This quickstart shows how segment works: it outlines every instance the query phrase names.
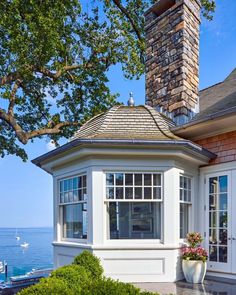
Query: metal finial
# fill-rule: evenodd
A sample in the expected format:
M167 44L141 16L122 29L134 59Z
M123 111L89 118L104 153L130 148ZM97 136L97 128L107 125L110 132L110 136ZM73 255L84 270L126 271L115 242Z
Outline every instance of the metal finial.
M135 103L133 96L133 94L131 91L129 95L130 95L128 102L127 101L128 106L132 107L136 104Z

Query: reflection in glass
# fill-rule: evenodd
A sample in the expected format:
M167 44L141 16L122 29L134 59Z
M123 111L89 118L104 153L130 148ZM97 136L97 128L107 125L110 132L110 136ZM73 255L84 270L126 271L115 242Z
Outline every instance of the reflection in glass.
M223 192L227 192L227 184L228 186L227 181L227 177L226 175L224 176L220 176L219 179L219 186L221 194Z
M135 185L138 186L142 186L142 174L136 174L134 175L135 179Z
M227 235L227 230L224 229L220 229L219 232L219 244L223 245L227 245L227 240L228 242Z
M144 174L144 186L151 186L151 176L153 175L149 174Z
M123 187L116 187L116 199L123 199Z
M142 199L142 188L136 187L135 188L135 197L134 195L135 199Z
M142 202L138 203L132 202L110 202L106 205L108 206L109 222L109 231L110 239L159 239L161 231L160 221L161 215L161 203L152 203Z
M210 229L209 234L209 243L212 244L217 244L217 230L215 229Z
M210 212L209 217L209 227L216 227L217 226L216 217L216 212Z
M210 195L209 198L209 210L216 210L217 208L217 195Z
M112 173L106 173L106 184L110 186L113 186L114 184L114 174Z
M159 187L154 187L153 190L153 199L161 199L161 188Z
M106 198L110 199L114 199L114 188L112 187L107 187L107 191Z
M125 190L125 199L133 199L133 188L131 187L126 187Z
M210 194L217 193L217 186L218 180L217 182L217 177L213 177L209 179L209 190Z
M133 184L133 174L125 174L125 185L130 186L134 185Z
M150 188L148 187L144 187L144 199L151 199L152 197L151 186Z
M221 194L219 195L220 203L220 210L227 210L227 194Z
M217 261L217 247L215 246L210 246L209 249L209 260L212 261Z
M219 262L227 263L227 247L219 247Z
M219 220L220 218L219 222L219 226L222 227L227 227L227 211L223 212L220 212L219 215Z
M115 174L116 178L116 185L123 185L123 173L117 173Z
M153 174L153 185L156 186L161 186L161 174Z

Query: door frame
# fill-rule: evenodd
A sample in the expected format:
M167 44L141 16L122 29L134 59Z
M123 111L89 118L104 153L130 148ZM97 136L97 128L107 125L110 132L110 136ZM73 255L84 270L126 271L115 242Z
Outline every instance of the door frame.
M227 245L228 249L227 250L227 254L228 262L226 263L209 261L209 257L208 260L207 264L208 266L208 270L213 271L225 272L230 273L232 272L232 255L233 251L232 244L232 193L232 179L231 174L233 173L229 170L223 170L220 172L211 172L207 173L204 175L205 183L204 193L205 207L205 226L204 230L205 234L205 243L208 254L209 252L209 194L209 179L213 177L217 177L226 175L228 178L228 187L227 191L228 199L227 206L228 218L227 222L228 238Z

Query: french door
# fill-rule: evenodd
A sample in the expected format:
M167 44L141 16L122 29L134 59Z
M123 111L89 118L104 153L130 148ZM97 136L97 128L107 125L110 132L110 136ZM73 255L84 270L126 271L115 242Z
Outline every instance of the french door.
M235 255L233 252L236 240L236 236L232 229L233 225L236 220L236 210L233 214L233 203L236 203L236 198L232 199L232 191L231 187L232 171L225 173L220 173L208 175L206 179L206 237L205 237L209 255L208 262L208 269L213 271L228 272L233 272L235 267L232 262L233 258L235 262ZM236 177L234 181L236 186Z

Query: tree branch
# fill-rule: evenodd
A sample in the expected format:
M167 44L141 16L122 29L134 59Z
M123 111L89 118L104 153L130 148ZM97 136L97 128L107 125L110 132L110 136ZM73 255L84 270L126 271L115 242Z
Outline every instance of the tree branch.
M19 87L22 82L22 80L17 79L17 80L14 85L11 93L9 101L8 114L13 116L14 111L13 113L13 111L15 103L15 99L16 93Z
M57 124L52 128L43 128L26 133L27 139L31 139L42 135L53 134L57 134L61 132L61 128L68 126L77 126L80 124L77 122L61 122Z
M112 0L113 2L118 8L126 17L130 22L132 27L136 34L139 40L141 41L142 39L139 28L136 25L134 21L129 13L126 8L122 5L120 0Z

